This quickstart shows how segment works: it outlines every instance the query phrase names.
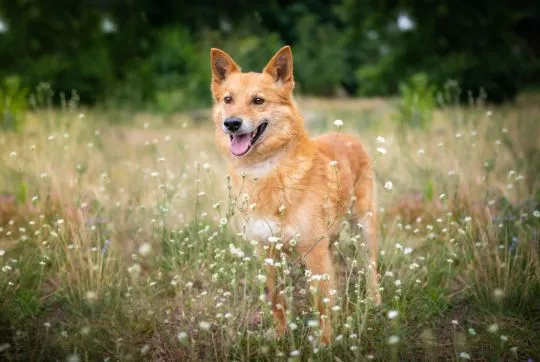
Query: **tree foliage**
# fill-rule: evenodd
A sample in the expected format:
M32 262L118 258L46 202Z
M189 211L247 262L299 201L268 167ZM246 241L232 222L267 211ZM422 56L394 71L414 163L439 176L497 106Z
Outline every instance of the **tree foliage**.
M521 88L538 85L540 70L539 54L540 10L536 2L513 4L502 1L395 1L366 2L353 0L302 0L294 2L271 0L263 6L255 2L243 0L207 2L195 1L101 0L3 0L0 4L0 20L4 25L4 32L0 31L0 79L16 75L26 87L34 87L41 82L49 82L56 90L69 93L76 88L84 102L91 103L112 98L133 103L166 103L189 108L208 103L208 49L212 46L222 47L238 59L244 69L260 70L269 56L282 44L292 44L296 60L297 87L306 94L333 95L341 91L351 94L370 95L389 95L397 92L400 84L419 72L427 74L433 85L440 88L448 79L454 79L465 89L477 94L483 88L491 101L511 100Z

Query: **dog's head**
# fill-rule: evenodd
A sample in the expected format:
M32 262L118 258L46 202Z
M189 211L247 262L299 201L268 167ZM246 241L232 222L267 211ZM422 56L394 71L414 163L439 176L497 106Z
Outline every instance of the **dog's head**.
M240 68L228 54L221 50L212 48L211 55L212 80L211 87L214 100L213 116L216 124L216 134L218 145L226 152L233 155L233 157L254 160L268 156L283 148L286 144L295 138L303 127L302 120L293 102L292 93L294 87L292 54L289 46L285 46L278 51L267 64L262 73L242 73Z

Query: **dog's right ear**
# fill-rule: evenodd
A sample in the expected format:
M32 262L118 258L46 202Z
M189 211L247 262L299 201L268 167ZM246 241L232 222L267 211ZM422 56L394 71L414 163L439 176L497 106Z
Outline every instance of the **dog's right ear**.
M212 74L212 84L216 83L218 84L224 81L231 73L240 71L240 68L229 55L225 52L221 50L216 48L212 48L210 54Z

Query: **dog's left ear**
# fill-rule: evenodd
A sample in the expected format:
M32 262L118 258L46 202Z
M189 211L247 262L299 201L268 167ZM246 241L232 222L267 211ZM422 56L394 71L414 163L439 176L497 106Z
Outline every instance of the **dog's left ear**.
M292 52L290 46L284 46L276 53L268 63L262 72L272 76L277 83L281 85L285 85L294 86L293 71L293 61Z

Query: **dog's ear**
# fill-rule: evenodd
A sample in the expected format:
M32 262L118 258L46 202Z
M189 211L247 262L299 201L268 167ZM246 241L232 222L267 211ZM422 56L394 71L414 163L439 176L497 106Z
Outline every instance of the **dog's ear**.
M292 52L290 46L284 46L276 53L268 63L264 69L263 72L272 76L277 83L281 85L287 85L294 86L293 75L293 63Z
M227 53L221 50L216 48L212 48L210 54L212 74L212 82L218 84L224 81L231 73L235 72L239 72L241 69Z

